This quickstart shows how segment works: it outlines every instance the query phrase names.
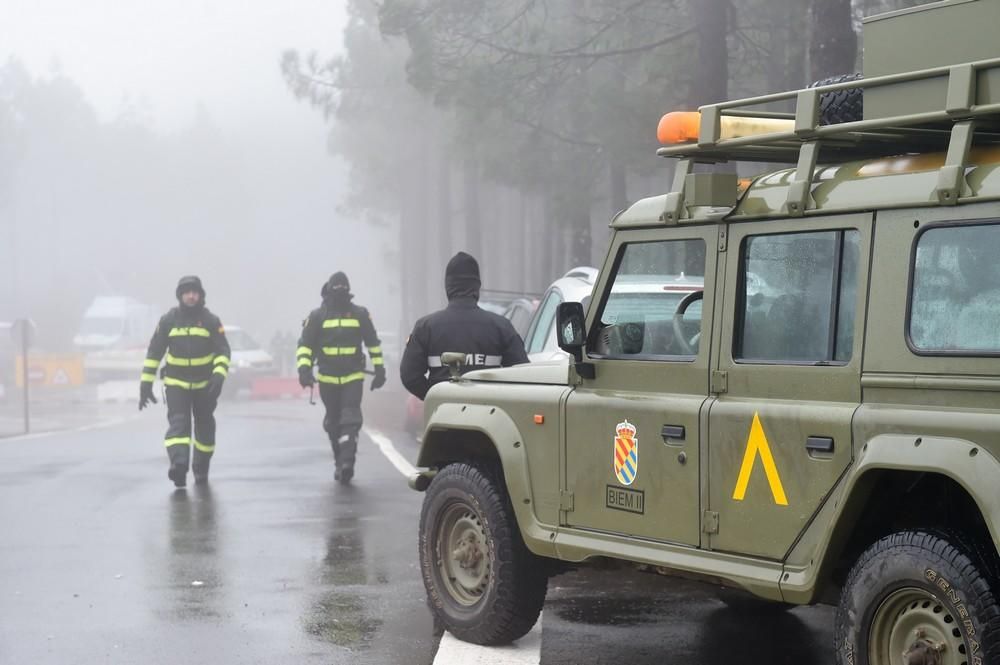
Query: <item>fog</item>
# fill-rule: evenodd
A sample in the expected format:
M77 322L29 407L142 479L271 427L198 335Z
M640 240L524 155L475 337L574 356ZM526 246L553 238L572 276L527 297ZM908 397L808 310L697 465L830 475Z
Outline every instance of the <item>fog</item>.
M39 345L48 351L67 351L86 307L96 296L127 295L165 310L173 303L174 285L181 274L196 273L205 281L209 305L227 324L240 324L266 342L275 330L296 331L303 317L318 304L320 284L335 270L344 270L351 276L357 299L372 310L380 327L398 328L398 278L387 229L363 223L342 205L348 171L342 159L328 150L325 118L291 96L278 68L282 50L295 47L338 49L345 11L338 2L301 2L293 13L277 2L88 2L3 0L0 6L0 96L3 122L0 137L0 322L25 317L36 321Z
M538 295L571 267L603 263L612 215L637 199L667 191L674 166L656 157L655 127L662 113L735 97L789 89L860 69L860 16L912 5L917 0L634 0L513 0L501 3L409 0L200 1L0 0L0 323L23 318L35 321L37 353L72 353L84 310L98 296L126 296L164 311L173 304L176 280L186 273L203 277L209 305L228 325L240 325L265 345L275 333L296 334L304 316L319 303L319 286L335 270L349 274L357 302L368 307L386 339L402 339L417 318L444 304L443 268L454 251L467 250L480 259L485 289Z

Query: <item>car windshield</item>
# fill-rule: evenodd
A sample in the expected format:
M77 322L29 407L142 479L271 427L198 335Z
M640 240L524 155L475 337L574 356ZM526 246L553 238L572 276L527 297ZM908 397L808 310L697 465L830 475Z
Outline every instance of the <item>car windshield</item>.
M673 318L679 303L688 292L632 293L619 293L611 292L602 316L602 322L607 325L613 325L620 320L645 321L669 320ZM700 319L702 301L698 300L691 304L685 314L687 318Z
M106 336L118 335L122 333L124 326L124 319L108 317L85 317L82 321L80 329L80 335L87 336L95 335Z
M257 350L261 348L252 337L242 330L236 329L232 329L225 332L232 351L246 351Z

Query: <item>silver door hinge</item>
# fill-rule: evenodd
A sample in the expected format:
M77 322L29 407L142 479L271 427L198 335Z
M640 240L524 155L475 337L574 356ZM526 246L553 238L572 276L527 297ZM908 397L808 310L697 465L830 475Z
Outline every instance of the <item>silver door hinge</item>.
M718 248L718 252L727 252L727 227L723 225L719 227Z
M574 494L573 492L562 490L564 491L560 491L560 505L559 503L560 510L569 512L574 510Z
M702 531L706 534L718 534L719 530L719 512L706 510L703 514L703 518Z
M718 370L713 370L711 376L710 391L715 394L728 392L728 375L726 371Z

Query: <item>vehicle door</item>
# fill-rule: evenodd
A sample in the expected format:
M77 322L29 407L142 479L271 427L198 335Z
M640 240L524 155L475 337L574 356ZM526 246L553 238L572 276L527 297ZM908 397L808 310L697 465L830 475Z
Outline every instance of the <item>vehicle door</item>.
M719 397L710 405L708 466L710 510L717 515L717 532L710 537L711 548L782 560L852 460L852 417L860 402L860 372L872 220L870 213L810 220L809 231L802 231L802 221L745 223L730 225L724 288L728 304L722 319L718 368L713 378Z
M588 320L589 330L585 361L594 366L594 378L585 378L568 397L566 407L565 483L573 508L563 513L568 526L693 545L699 544L699 436L699 416L708 394L711 325L714 297L718 227L714 225L619 233L611 246L612 269L602 273ZM680 302L686 303L686 312L677 313Z

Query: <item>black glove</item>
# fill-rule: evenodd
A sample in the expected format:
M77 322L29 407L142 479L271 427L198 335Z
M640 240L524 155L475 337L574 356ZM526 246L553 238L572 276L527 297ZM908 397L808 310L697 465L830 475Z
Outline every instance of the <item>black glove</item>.
M216 400L220 397L225 379L223 375L214 371L209 381L209 384L207 388L210 395Z
M382 387L383 387L386 382L386 374L384 366L375 366L374 375L369 389L373 391Z
M300 387L305 388L314 385L315 381L311 366L300 366L298 369Z
M154 395L153 390L153 383L149 381L144 381L140 383L140 389L139 410L143 409L151 402L155 404L157 400Z

